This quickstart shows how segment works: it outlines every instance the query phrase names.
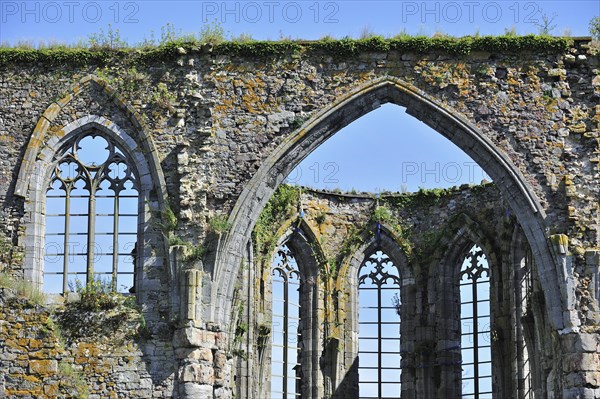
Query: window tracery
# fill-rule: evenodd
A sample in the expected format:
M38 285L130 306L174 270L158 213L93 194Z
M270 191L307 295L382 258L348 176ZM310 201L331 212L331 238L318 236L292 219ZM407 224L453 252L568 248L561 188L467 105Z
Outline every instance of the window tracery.
M272 346L271 369L271 399L280 399L297 398L301 396L301 361L300 357L301 347L301 335L300 331L301 315L301 308L300 287L301 277L297 262L293 253L287 245L281 245L278 250L272 265Z
M358 368L359 378L359 398L400 398L400 379L401 345L399 307L400 289L400 276L399 269L383 251L377 250L367 258L358 270L359 312L359 364Z
M490 292L490 267L487 257L480 246L474 244L469 250L462 263L459 276L460 286L461 351L462 363L462 397L476 399L492 398L492 370Z
M124 292L133 290L138 223L139 196L138 179L125 154L113 140L95 130L88 134L79 136L63 147L60 152L46 192L46 222L44 256L44 291L51 293L67 293L77 281L84 284L94 277L110 280L114 289Z

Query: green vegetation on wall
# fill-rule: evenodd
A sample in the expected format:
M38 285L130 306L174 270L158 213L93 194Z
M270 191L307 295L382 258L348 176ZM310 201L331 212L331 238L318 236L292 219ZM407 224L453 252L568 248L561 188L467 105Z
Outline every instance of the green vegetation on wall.
M204 39L186 38L167 42L156 47L150 46L127 48L97 47L84 48L60 46L41 49L0 47L0 65L27 63L38 63L46 65L86 65L90 64L107 65L120 62L134 64L144 64L151 61L162 60L172 60L184 53L199 52L236 56L269 57L308 54L323 54L341 57L351 57L363 52L383 52L394 51L421 54L433 52L440 52L461 57L478 51L510 53L533 52L565 53L572 44L572 40L568 38L539 35L516 36L512 35L496 36L438 37L414 36L403 35L396 38L387 39L380 36L357 39L346 38L338 40L327 38L314 41L293 41L289 40L275 41L262 41L244 40L217 42Z
M29 282L21 279L16 279L4 272L0 272L0 289L7 289L12 291L19 297L27 301L30 305L37 306L43 305L46 300L45 294Z
M282 184L279 186L265 206L258 219L253 231L252 236L255 247L254 248L258 264L264 264L270 257L275 249L278 240L277 233L283 222L294 216L297 211L300 194L300 188Z

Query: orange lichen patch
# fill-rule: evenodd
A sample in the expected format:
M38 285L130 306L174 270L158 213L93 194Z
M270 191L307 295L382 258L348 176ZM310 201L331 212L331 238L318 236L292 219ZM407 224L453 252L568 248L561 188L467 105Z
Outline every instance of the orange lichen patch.
M59 391L59 387L58 384L47 384L49 385L45 385L43 389L46 396L47 395L49 397L57 397Z
M250 78L242 80L242 90L245 92L242 96L242 105L249 113L256 114L264 114L272 111L271 105L266 100L267 97L265 89L265 82L257 78Z
M11 142L11 143L15 141L15 140L14 136L10 135L0 135L0 142L3 143Z
M441 62L441 63L422 60L415 65L414 69L417 74L421 75L425 82L433 86L436 86L442 89L452 85L458 87L460 95L467 95L468 90L465 90L471 86L469 71L465 63L460 62L456 63L451 63Z
M235 107L234 106L233 100L224 98L222 98L219 105L217 105L213 108L213 112L214 112L218 114L228 114L231 109Z
M574 121L581 121L589 118L589 113L587 110L583 110L580 106L576 106L571 109L571 119Z
M44 117L50 121L53 121L58 114L61 110L62 109L58 104L54 103L52 103L46 110L43 115Z
M69 93L67 94L59 100L58 99L57 103L60 107L64 107L65 106L72 100L73 96L71 93Z
M63 126L56 126L52 125L48 130L48 135L49 137L56 136L56 137L61 138L63 137L65 133L63 129Z
M35 384L37 384L41 382L40 378L37 377L32 375L18 375L16 377L28 382Z
M359 73L358 78L358 82L360 83L364 83L371 80L375 77L375 71L367 71L369 72L365 72Z
M586 124L583 122L578 122L580 123L573 124L569 126L569 130L573 133L585 133L587 129Z
M58 364L56 360L31 360L29 364L29 369L30 373L42 375L49 375L56 374L58 370Z
M15 389L11 389L7 388L5 391L7 397L25 397L29 398L32 397L39 398L43 398L43 393L41 388L31 389L32 390Z
M34 137L38 137L41 139L50 126L50 122L44 117L43 117L38 120L38 122L34 129L32 140L30 142L30 146L34 143ZM36 140L35 142L39 143L39 140Z
M17 343L18 342L12 339L7 339L4 343L6 347L8 347L21 351L26 351L26 348L23 347Z
M73 94L77 95L78 94L82 91L83 88L81 84L77 84L73 86L72 90Z
M550 99L546 99L546 102L544 106L544 107L548 113L549 111L550 113L558 111L558 104L557 100L553 98L548 98Z
M75 352L75 362L81 364L90 362L92 359L96 361L100 353L100 348L93 344L87 343L80 343L77 348Z

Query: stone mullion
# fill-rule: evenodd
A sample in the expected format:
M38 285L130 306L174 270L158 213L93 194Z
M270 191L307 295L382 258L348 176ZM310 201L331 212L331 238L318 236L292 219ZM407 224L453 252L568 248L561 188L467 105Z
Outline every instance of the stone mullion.
M479 339L478 335L479 331L478 320L478 311L477 307L478 303L477 290L477 279L473 276L469 276L472 280L471 284L472 286L473 314L473 345L474 349L473 353L474 359L473 357L474 367L473 366L474 374L474 382L475 398L478 399L480 390L479 389L479 353L478 355L479 347ZM471 262L478 262L475 256L471 256Z
M381 282L379 282L377 286L377 296L378 328L378 363L378 394L380 398L383 397L382 384L382 353L383 349L382 342L382 332L381 301Z
M112 273L112 285L113 291L117 289L118 262L119 246L119 191L115 191L114 199L113 212L113 246Z
M88 286L94 279L94 253L95 239L96 217L96 206L95 187L90 183L90 195L88 205L88 226L87 249L87 266L86 270L87 284Z
M287 393L288 377L287 373L288 367L288 355L289 323L288 316L289 318L289 296L288 277L286 273L284 280L283 286L284 290L284 304L283 309L284 311L283 324L283 384L282 388L283 394L283 399L287 399Z
M69 248L70 222L70 195L71 187L66 185L65 189L66 193L65 202L65 215L64 226L63 249L63 287L62 291L65 295L68 291L68 284L69 262L69 255L70 257Z

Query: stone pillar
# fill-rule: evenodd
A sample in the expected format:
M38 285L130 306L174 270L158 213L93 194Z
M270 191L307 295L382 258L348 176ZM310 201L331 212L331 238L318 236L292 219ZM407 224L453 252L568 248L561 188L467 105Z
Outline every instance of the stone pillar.
M588 289L592 298L593 303L593 314L588 315L598 324L600 321L600 250L588 250L585 252L586 268L586 273L589 275L590 281Z
M202 270L192 269L183 270L176 268L179 272L180 292L181 297L180 308L180 322L173 339L176 357L179 362L177 377L179 399L228 399L232 398L231 382L232 360L227 357L225 350L227 340L226 335L219 327L211 324L204 324L200 318L201 312L199 299L201 294L202 280ZM182 264L180 256L175 256L178 265Z
M181 307L180 312L182 321L185 323L189 323L192 325L197 325L200 321L199 309L197 309L196 300L201 293L199 292L202 285L202 272L199 270L190 269L192 270L183 270L181 273L181 284L180 291L183 298L181 302Z
M556 234L549 237L555 256L558 261L556 265L557 269L557 274L561 282L560 286L563 299L563 305L561 310L563 314L563 318L565 325L565 332L575 331L580 323L576 310L577 304L575 293L576 282L575 282L572 257L569 253L569 236L562 234ZM550 309L551 312L555 312L560 309Z
M179 386L178 392L181 399L232 399L231 381L233 360L228 357L224 349L226 345L226 334L213 325L208 325L206 329L188 325L184 325L177 330L174 337L175 354L180 363L177 378Z
M555 375L555 378L560 378L562 385L562 393L558 393L553 396L565 399L588 399L600 398L600 335L596 333L571 333L560 336L560 343L562 351L562 356L556 360L562 370L562 376Z

